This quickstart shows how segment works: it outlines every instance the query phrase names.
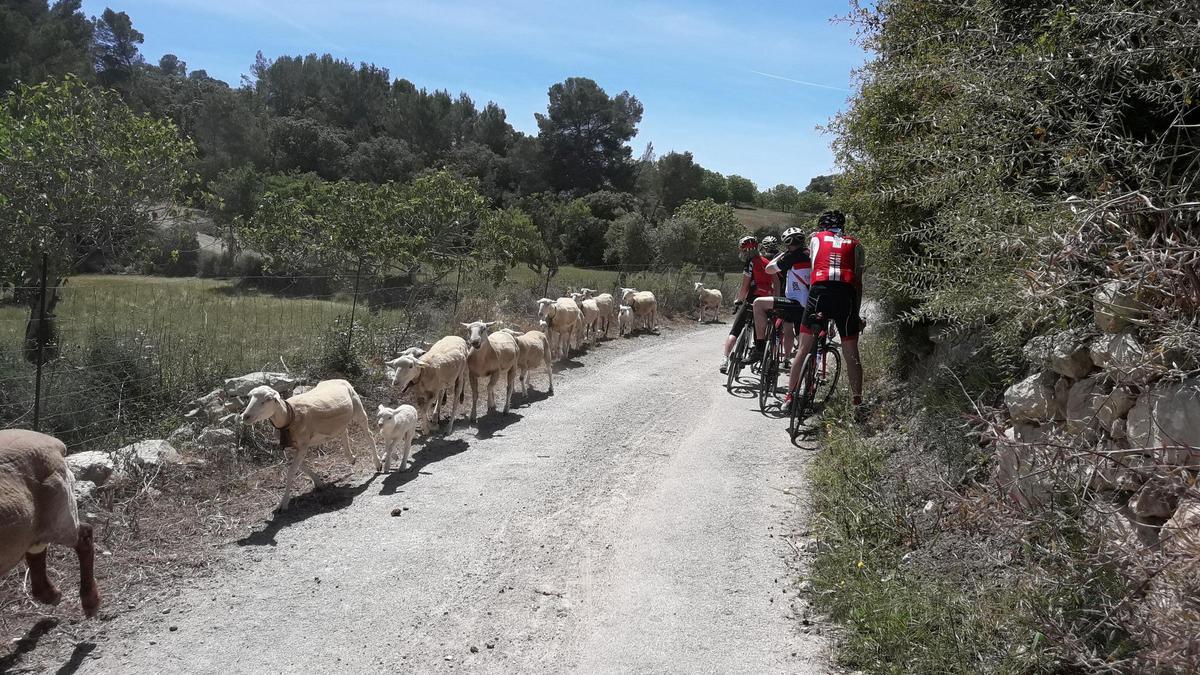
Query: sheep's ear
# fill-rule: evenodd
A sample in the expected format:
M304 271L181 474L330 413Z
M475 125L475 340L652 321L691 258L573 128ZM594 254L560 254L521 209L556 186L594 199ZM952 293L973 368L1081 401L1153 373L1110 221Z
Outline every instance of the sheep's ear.
M460 325L464 328L469 329L471 328L471 324L465 323L461 323Z
M490 328L491 328L499 323L499 321L493 321L485 323L485 327Z

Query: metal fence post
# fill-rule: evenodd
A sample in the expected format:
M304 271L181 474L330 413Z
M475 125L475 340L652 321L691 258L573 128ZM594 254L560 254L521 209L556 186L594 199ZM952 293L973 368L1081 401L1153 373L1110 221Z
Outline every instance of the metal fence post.
M361 275L362 257L360 257L357 264L349 325L347 333L347 353L351 352L357 302L359 293L359 288Z
M38 322L35 334L37 345L33 422L33 430L40 431L41 394L46 332L45 330L47 279L47 255L42 253L39 292Z

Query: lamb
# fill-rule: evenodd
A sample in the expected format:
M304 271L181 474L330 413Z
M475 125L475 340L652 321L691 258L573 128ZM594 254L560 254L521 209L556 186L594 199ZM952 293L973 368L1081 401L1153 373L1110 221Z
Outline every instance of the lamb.
M74 479L65 459L66 447L60 440L37 431L0 429L0 576L7 574L24 556L29 572L32 596L42 603L56 605L61 599L61 592L49 578L46 565L47 549L50 544L73 547L78 558L80 569L80 599L84 614L89 617L95 616L100 606L100 598L94 577L94 550L92 525L80 523L73 488Z
M478 382L480 377L488 377L487 388L488 410L495 411L495 382L501 374L507 379L502 412L506 415L509 411L517 370L517 363L520 352L516 338L507 332L488 332L497 322L474 322L461 324L468 332L468 342L471 348L467 358L467 364L472 394L472 401L470 411L470 421L475 423L478 394Z
M594 341L600 318L600 311L595 299L585 299L582 293L575 292L569 295L583 314L583 338L590 343Z
M594 289L581 288L580 291L585 298L594 299L599 310L599 320L602 325L603 335L607 339L610 325L617 315L617 307L612 295L608 293L599 294L597 295Z
M517 364L520 371L519 378L522 388L522 395L527 396L528 390L529 370L545 365L549 382L548 394L553 394L553 369L548 336L542 331L529 331L524 333L511 329L504 330L516 338L520 353Z
M550 340L552 354L556 354L559 359L567 356L569 349L574 346L575 338L583 322L583 313L570 297L556 299L542 298L537 301L539 310L539 318L547 323L547 335Z
M618 334L621 338L632 329L633 313L632 307L622 304L618 313Z
M411 391L422 421L422 430L427 434L432 432L431 419L437 420L441 412L439 404L444 398L449 400L451 410L445 433L452 433L458 412L458 405L466 386L468 347L466 341L459 336L446 336L435 343L420 357L402 356L392 361L391 380L393 387L400 387L402 393Z
M285 477L284 492L277 510L285 511L289 506L292 484L298 467L313 481L316 490L324 488L326 483L317 476L305 462L310 448L330 439L338 438L342 440L347 459L353 465L356 460L351 447L348 430L351 423L357 423L365 430L372 443L372 453L378 469L379 462L367 415L360 397L351 384L345 380L323 380L310 390L284 400L278 391L266 385L254 388L249 394L249 403L241 415L242 424L250 425L268 419L280 433L280 447L291 455Z
M633 288L621 288L622 303L631 307L637 324L649 331L654 331L657 327L657 302L653 293L648 291L638 291Z
M699 322L703 323L706 309L712 309L714 313L714 317L719 319L719 310L723 300L723 295L721 291L717 289L706 289L702 282L696 282L693 289L696 291L699 311Z
M387 442L381 468L384 473L390 473L393 450L397 441L403 441L403 454L399 469L402 473L407 469L413 440L419 423L419 416L416 408L410 405L405 404L394 408L389 408L379 404L377 411L377 426L381 436ZM378 459L376 469L380 468Z

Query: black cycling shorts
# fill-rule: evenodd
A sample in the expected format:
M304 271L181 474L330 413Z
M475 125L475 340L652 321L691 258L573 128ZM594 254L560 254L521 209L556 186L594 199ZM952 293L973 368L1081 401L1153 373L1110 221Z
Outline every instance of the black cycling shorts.
M815 316L819 313L834 321L840 336L844 339L857 338L862 326L858 317L859 311L858 294L852 285L841 282L821 282L811 286L804 322L801 326L801 331L808 334L813 334L812 326L816 323Z
M774 300L773 310L776 316L787 322L795 324L800 324L803 320L807 308L798 301L785 297L775 297Z
M753 297L749 297L746 301L741 302L737 312L735 313L730 332L730 336L738 336L745 325L746 321L750 320L752 313L752 307Z

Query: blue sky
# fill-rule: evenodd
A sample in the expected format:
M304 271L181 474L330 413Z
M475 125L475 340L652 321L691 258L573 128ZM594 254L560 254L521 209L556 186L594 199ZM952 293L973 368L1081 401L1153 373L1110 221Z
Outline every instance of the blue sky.
M260 48L266 57L327 52L354 62L372 62L424 88L467 92L480 106L491 99L502 105L515 128L536 133L533 113L545 111L547 87L570 76L590 76L611 94L627 89L644 103L645 114L634 143L635 156L651 141L658 153L690 150L706 168L748 176L765 189L783 181L803 188L811 177L834 169L828 136L816 129L847 104L852 71L865 59L849 25L829 21L850 11L845 1L697 2L642 2L630 0L584 3L565 0L454 0L430 1L340 0L116 0L82 3L88 16L99 15L106 6L128 13L146 38L141 51L150 62L171 51L189 65L236 85Z

